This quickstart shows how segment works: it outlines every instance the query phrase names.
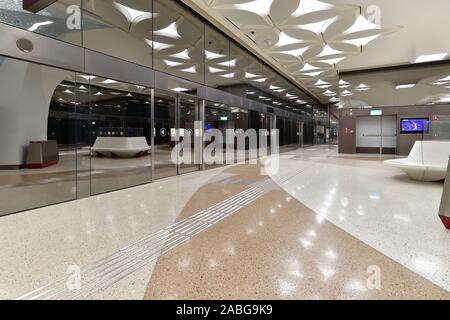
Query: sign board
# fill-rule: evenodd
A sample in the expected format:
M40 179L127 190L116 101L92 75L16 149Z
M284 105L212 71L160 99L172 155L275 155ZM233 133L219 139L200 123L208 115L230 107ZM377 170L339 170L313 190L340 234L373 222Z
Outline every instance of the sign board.
M23 0L23 9L31 12L36 13L43 9L44 9L58 0Z
M221 116L220 119L222 121L227 121L228 119L228 117L226 116Z
M375 110L370 110L370 115L373 116L381 116L383 114L381 109L373 109Z

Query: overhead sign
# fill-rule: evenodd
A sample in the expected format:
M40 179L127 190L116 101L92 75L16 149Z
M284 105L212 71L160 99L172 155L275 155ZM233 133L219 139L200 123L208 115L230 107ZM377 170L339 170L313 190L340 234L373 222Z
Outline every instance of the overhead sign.
M374 109L376 110L371 110L370 113L371 116L381 116L383 114L381 109Z
M23 9L31 12L36 13L39 11L44 9L50 5L56 2L58 0L23 0Z

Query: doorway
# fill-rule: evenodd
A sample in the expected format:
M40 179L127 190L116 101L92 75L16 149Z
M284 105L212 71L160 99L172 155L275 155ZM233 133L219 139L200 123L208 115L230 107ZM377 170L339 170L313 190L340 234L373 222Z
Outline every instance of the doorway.
M392 154L396 154L397 142L397 129L396 116L370 116L366 117L357 117L356 122L356 152L359 153Z

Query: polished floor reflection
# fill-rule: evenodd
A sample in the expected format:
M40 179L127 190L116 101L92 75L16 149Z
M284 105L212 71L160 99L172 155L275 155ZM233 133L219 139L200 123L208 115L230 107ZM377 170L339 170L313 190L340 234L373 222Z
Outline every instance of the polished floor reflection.
M274 176L263 175L259 164L241 164L169 178L146 185L1 218L0 229L0 242L4 250L0 252L1 288L0 297L15 298L46 285L54 289L69 266L78 265L84 270L100 259L110 259L132 244L137 253L126 256L131 266L142 251L155 249L154 243L164 243L164 252L119 280L94 285L92 281L106 274L96 273L83 284L81 291L87 298L158 299L298 299L450 299L449 248L450 234L441 226L437 213L442 185L412 182L395 170L384 166L379 155L339 156L335 146L314 146L284 153L280 157L280 171ZM163 242L149 241L165 230L175 230ZM121 263L124 271L129 270L128 266Z

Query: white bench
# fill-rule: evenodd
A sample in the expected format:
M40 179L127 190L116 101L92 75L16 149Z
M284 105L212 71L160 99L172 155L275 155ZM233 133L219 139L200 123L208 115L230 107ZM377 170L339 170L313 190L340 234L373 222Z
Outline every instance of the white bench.
M437 182L445 179L450 153L450 141L416 141L408 157L408 158L388 160L384 161L385 164L391 166L396 167L402 170L412 179L422 181L430 181Z
M116 158L129 158L142 156L146 154L150 151L151 147L147 143L146 137L97 137L96 141L91 149L94 152L99 156L109 157Z

